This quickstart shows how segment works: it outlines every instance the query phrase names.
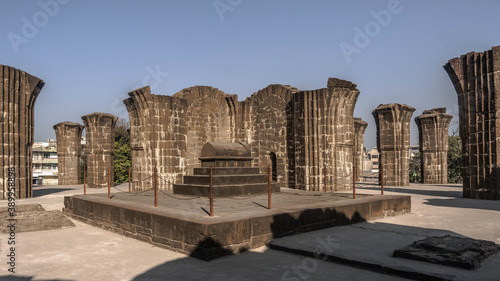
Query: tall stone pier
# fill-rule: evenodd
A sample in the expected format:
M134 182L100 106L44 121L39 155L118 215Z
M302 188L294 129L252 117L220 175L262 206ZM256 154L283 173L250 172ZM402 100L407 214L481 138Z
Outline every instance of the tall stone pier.
M354 163L355 167L356 179L357 182L362 181L363 177L363 164L364 142L364 134L367 127L368 123L364 121L360 118L354 118L354 138L355 156Z
M15 186L15 198L28 198L32 197L32 149L34 129L34 106L39 93L44 86L44 82L38 78L20 70L8 66L0 65L0 91L1 95L0 118L0 136L1 140L0 155L1 165L2 169L0 173L0 184L2 187L2 195L1 199L9 199L9 186Z
M484 52L471 52L456 58L451 59L444 67L452 82L458 95L460 134L462 142L463 184L463 197L468 198L500 200L500 158L498 154L500 150L500 45Z
M76 185L80 184L80 160L82 148L81 141L81 137L84 126L73 122L64 122L54 125L53 127L56 133L57 145L58 169L58 185Z
M379 180L382 180L381 176L383 175L383 184L386 186L409 186L409 159L410 137L410 124L412 115L415 109L407 105L401 104L388 104L384 105L379 105L372 113L375 119L377 130L377 148L380 154L379 165L383 172L379 176Z
M444 184L448 183L447 157L448 151L448 131L450 122L453 117L452 115L446 114L446 108L437 108L429 110L425 110L422 115L414 118L419 130L419 147L421 159L421 165L422 183L429 184Z
M81 117L85 125L86 137L86 147L85 149L87 157L87 183L89 188L98 188L107 187L109 174L112 186L114 183L113 162L114 146L114 129L118 118L110 114L102 113L93 113ZM110 172L108 175L108 168Z

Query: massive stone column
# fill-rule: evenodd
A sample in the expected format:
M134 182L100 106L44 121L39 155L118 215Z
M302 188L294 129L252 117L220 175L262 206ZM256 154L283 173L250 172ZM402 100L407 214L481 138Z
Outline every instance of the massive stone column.
M152 187L152 177L155 166L158 171L158 175L161 179L158 183L160 189L172 189L172 183L182 183L182 179L186 166L186 152L187 148L186 141L186 121L187 100L176 97L151 94L149 87L143 87L129 93L130 98L124 100L129 116L131 126L130 131L132 158L132 177L134 190L146 190ZM197 119L198 126L202 126L204 121ZM196 116L194 107L192 117Z
M453 116L446 114L446 108L437 108L429 110L425 110L422 115L414 118L419 130L419 147L421 159L421 165L422 183L429 184L444 184L448 183L447 161L448 145L448 134L449 124Z
M108 181L108 169L109 167L111 182L112 186L114 183L113 162L114 146L114 129L118 118L110 114L104 113L92 113L81 117L85 125L86 137L86 149L85 147L87 158L87 183L89 188L98 188L107 187Z
M354 119L353 114L359 91L355 83L335 78L329 78L327 88L310 91L300 91L294 95L293 108L293 118L295 154L295 168L296 188L308 190L322 190L324 186L325 174L328 188L334 190L352 190L354 149Z
M355 157L354 162L356 174L356 181L361 181L363 174L363 164L364 142L364 134L367 127L368 123L364 121L360 118L354 118L354 137Z
M407 105L399 104L387 104L385 105L379 105L372 113L375 119L377 130L377 148L380 154L379 158L379 167L381 167L383 176L383 184L386 186L409 186L409 159L410 137L410 124L412 115L415 109Z
M84 126L73 122L64 122L54 125L53 127L56 133L57 145L58 169L58 185L76 185L80 184L80 160L82 148L81 141L81 137Z
M0 118L0 135L1 139L0 156L1 165L2 169L0 173L0 184L2 187L2 199L9 199L9 184L15 186L15 198L27 198L32 197L32 149L34 129L34 105L39 93L44 85L42 80L23 71L8 66L0 65L0 91L1 95Z
M500 150L500 46L496 46L491 50L479 53L471 52L456 58L451 59L444 67L452 82L458 95L460 134L462 140L463 186L463 197L470 198L500 200L500 158L497 154Z

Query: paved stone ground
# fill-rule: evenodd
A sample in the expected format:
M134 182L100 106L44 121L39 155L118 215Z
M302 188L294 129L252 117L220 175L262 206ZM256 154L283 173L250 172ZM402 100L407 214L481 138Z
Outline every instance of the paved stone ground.
M77 227L46 231L21 233L16 234L16 275L7 275L7 235L0 235L0 280L203 280L406 280L402 278L269 249L264 247L235 256L224 257L207 263L181 254L158 248L142 242L74 221ZM346 236L353 242L363 242L364 246L355 253L364 257L378 257L390 260L382 255L393 251L386 247L381 247L380 241L389 241L402 235L421 237L446 232L500 243L500 202L468 199L461 199L461 187L457 185L426 185L414 184L408 187L385 188L386 194L400 195L407 194L412 196L412 213L394 217L389 217L345 227L325 229L282 239L290 239L294 245L300 245L309 240L305 235L316 235L314 248L324 251L335 249L341 254L347 255L352 248L347 248L347 252L341 253L338 246L346 244L341 240L348 229L351 234ZM49 186L34 188L36 198L18 200L17 204L37 202L42 204L46 210L61 210L63 206L63 196L74 194L82 194L82 186ZM364 184L365 188L358 187L358 193L369 194L376 194L380 191L372 185ZM105 193L105 189L89 189L88 193ZM452 267L439 267L444 274L451 273ZM1 201L0 206L6 206L7 202ZM119 189L126 190L128 186L124 185Z

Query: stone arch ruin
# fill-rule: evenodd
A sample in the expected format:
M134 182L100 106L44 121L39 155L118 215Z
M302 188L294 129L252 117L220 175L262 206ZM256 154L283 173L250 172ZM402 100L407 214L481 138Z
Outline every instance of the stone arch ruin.
M159 182L159 189L172 189L172 183L182 183L182 175L192 175L194 168L199 165L200 150L206 142L245 142L249 144L253 158L252 167L259 167L263 173L270 164L270 153L276 153L277 184L281 187L288 187L309 190L321 190L325 184L324 180L326 171L327 185L333 190L349 190L352 185L352 178L354 146L354 126L353 111L359 92L354 83L330 77L327 88L310 91L300 91L294 87L277 84L271 85L258 91L240 103L235 95L231 95L209 86L196 86L185 89L171 96L152 95L149 87L140 88L129 93L130 98L123 100L129 113L131 128L132 169L133 187L136 191L149 188L152 183L150 177L154 168L158 167L158 175L164 180Z

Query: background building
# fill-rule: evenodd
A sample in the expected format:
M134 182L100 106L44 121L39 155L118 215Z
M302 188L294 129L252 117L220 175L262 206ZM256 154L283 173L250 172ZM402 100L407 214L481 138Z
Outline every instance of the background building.
M58 185L58 166L57 149L55 140L50 139L45 142L35 142L32 147L33 157L33 185Z

